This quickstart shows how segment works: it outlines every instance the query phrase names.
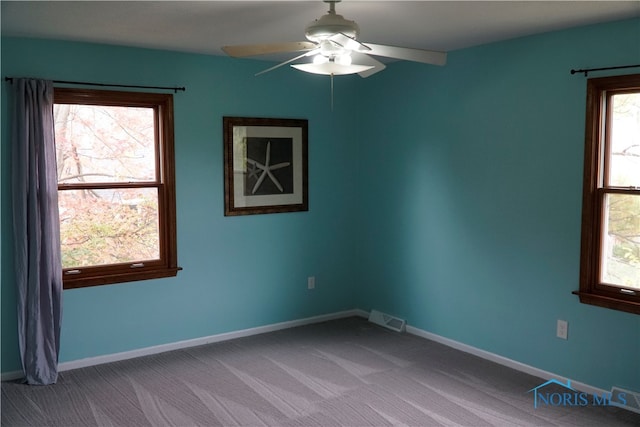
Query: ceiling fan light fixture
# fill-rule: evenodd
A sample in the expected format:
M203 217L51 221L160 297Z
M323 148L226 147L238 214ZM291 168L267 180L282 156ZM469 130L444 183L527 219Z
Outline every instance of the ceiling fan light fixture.
M358 64L344 65L331 61L320 64L309 63L301 64L293 64L290 66L301 71L315 74L328 75L346 75L359 73L374 68L373 66L359 65Z
M319 65L322 64L329 62L329 58L321 54L317 54L313 59L313 64Z
M350 55L351 54L342 54L344 55L337 56L334 61L338 64L341 65L346 66L350 66L352 63L352 59Z

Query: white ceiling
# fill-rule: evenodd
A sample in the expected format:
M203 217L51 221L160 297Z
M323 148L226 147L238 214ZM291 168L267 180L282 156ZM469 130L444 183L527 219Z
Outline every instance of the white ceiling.
M1 5L1 35L83 41L219 55L224 55L220 48L225 45L296 41L304 40L304 29L308 23L326 13L328 5L320 1L37 1L3 1ZM450 51L496 41L549 31L640 16L640 1L432 1L373 1L345 0L336 6L337 12L359 24L361 31L359 41L432 50Z

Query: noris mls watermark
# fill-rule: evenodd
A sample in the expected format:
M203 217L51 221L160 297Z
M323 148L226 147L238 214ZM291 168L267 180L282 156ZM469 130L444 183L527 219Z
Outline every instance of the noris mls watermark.
M614 396L611 392L594 393L592 394L574 389L571 385L571 381L567 380L566 384L556 379L552 379L528 391L529 393L533 393L534 399L534 408L549 406L554 407L574 407L597 406L627 406L627 397L625 393L618 393Z

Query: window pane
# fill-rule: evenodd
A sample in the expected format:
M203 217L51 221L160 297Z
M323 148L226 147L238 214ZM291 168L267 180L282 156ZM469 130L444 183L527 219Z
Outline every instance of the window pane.
M602 267L601 282L628 288L640 289L640 196L636 195L616 194L606 194L603 227Z
M640 187L640 93L613 95L612 100L612 107L613 111L611 125L611 137L609 185L625 187L633 186Z
M154 109L149 108L98 106L70 104L55 104L54 109L57 162L58 166L58 183L63 184L97 182L114 182L155 181Z
M132 262L143 260L159 259L159 225L157 188L152 188L139 189L77 190L59 191L59 200L62 259L64 269L98 265Z

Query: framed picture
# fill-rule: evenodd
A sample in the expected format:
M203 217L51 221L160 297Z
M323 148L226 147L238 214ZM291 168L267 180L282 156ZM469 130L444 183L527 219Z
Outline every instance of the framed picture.
M303 119L284 119L223 117L224 167L225 216L303 211L308 211L308 121Z

